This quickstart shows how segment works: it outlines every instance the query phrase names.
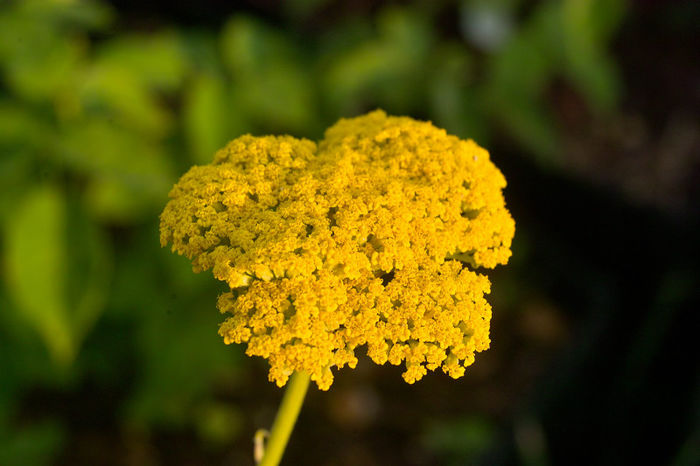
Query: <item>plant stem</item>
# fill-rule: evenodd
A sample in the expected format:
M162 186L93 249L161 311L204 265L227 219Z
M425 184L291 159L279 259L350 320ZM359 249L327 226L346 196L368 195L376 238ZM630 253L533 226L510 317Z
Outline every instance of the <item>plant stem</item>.
M277 466L281 459L304 400L310 380L310 376L303 372L295 372L291 377L289 382L266 444L264 454L259 466Z

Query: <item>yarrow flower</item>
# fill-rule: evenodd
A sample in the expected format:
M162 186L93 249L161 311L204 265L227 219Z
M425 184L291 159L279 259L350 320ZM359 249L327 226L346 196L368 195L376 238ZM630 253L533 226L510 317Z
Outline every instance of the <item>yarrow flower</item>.
M489 153L471 140L463 141L428 123L375 111L363 116L341 120L327 130L321 143L285 136L241 136L216 153L212 164L192 167L175 185L160 220L161 245L172 243L172 250L191 259L195 272L211 270L214 277L227 283L231 290L218 297L218 309L229 316L218 329L225 343L247 343L247 355L265 357L270 363L269 379L282 387L294 371L306 371L321 390L327 390L333 382L332 368L356 367L356 349L362 345L375 363L405 364L404 380L411 384L438 367L453 378L461 377L477 352L488 349L491 308L484 295L490 292L489 278L474 271L479 267L492 268L508 261L515 227L501 193L507 181L489 159Z

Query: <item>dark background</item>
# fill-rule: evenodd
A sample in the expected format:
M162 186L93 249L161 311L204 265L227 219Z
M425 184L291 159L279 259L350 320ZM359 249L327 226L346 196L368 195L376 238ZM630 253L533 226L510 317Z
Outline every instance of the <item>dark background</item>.
M410 386L402 381L399 367L377 366L363 356L356 370L341 370L328 393L311 388L283 463L334 465L668 464L678 466L700 464L700 377L698 356L700 156L700 10L698 2L597 0L391 2L315 0L227 2L53 1L0 1L0 447L0 465L252 465L252 436L257 428L270 426L282 392L267 380L266 361L246 357L241 347L225 346L217 334L216 296L224 289L209 274L192 274L187 260L158 247L158 217L172 185L192 164L209 162L215 150L240 134L289 134L317 139L333 121L377 108L426 120L485 146L508 180L506 199L517 225L511 264L492 271L492 345L458 381L437 372Z

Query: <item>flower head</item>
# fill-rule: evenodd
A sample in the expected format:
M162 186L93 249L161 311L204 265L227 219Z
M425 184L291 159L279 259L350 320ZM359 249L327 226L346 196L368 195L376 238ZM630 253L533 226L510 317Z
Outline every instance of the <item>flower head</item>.
M229 315L218 331L226 343L247 343L247 354L267 358L270 364L269 379L283 386L293 371L307 371L320 388L326 391L333 381L332 367L356 366L355 348L366 345L368 356L377 363L406 364L404 379L410 384L439 367L453 378L461 377L476 352L488 349L491 308L484 296L491 290L488 278L474 271L479 267L489 268L508 262L515 224L505 206L502 190L507 182L490 160L488 152L470 140L463 141L428 123L375 111L360 117L341 120L329 129L320 144L287 136L241 136L216 153L212 164L192 167L175 185L161 218L161 243L192 260L194 271L209 270L231 288L218 298L218 310Z

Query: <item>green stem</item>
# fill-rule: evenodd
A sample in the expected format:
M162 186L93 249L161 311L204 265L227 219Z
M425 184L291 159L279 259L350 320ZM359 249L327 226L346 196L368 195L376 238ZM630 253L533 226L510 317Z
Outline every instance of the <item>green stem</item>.
M266 444L264 454L259 466L277 466L281 459L304 400L306 394L310 379L309 375L303 372L295 372L291 377L286 390Z

